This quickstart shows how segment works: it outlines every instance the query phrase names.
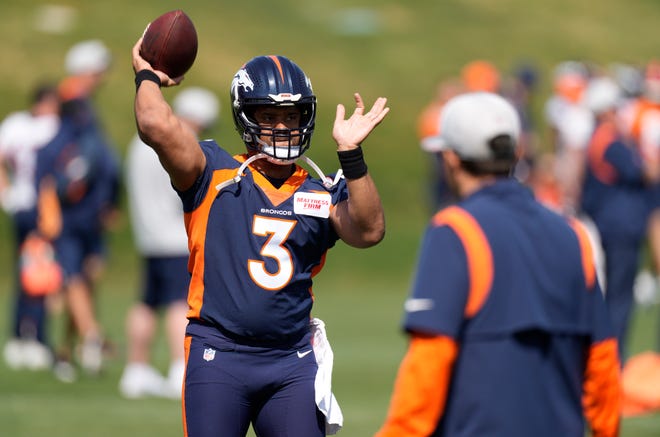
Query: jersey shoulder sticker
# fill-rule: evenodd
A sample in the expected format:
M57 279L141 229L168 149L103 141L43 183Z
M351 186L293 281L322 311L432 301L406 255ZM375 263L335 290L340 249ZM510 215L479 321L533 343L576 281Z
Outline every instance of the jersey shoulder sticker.
M331 197L329 193L300 192L296 192L294 196L294 210L295 214L312 216L324 218L328 218L331 204Z

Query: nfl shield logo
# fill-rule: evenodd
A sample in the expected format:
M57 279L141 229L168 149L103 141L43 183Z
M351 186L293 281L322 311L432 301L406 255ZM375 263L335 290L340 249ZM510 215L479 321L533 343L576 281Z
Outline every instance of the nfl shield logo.
M211 348L205 348L204 351L203 355L203 359L206 361L212 361L215 357L216 350L215 350Z

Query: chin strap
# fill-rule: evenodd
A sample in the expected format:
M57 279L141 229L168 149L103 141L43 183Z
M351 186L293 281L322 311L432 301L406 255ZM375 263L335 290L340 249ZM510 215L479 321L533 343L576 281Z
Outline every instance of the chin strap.
M268 156L262 153L254 155L250 157L238 168L237 173L234 177L227 180L216 185L216 190L219 191L234 183L239 183L243 176L243 173L246 167L251 163L259 159L267 158Z
M279 160L279 164L284 164L293 163L300 159L304 161L317 173L325 187L329 189L330 188L337 184L343 175L342 169L338 170L334 180L327 178L318 165L316 165L310 158L303 156L296 159L287 161ZM250 157L239 167L235 176L227 180L216 185L216 190L220 191L229 186L235 183L239 183L244 175L243 173L249 164L260 159L272 159L271 157L263 153L259 153Z
M306 156L302 156L300 159L304 160L319 176L324 186L328 189L337 184L343 175L343 172L340 168L337 172L334 180L330 180L322 171L319 166L314 163L311 159Z

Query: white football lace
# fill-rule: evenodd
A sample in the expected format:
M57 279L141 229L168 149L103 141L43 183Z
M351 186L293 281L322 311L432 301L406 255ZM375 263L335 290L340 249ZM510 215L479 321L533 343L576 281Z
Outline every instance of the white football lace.
M268 155L260 153L250 157L239 167L235 176L216 185L216 189L218 192L235 183L239 183L244 175L243 173L248 165L253 162L260 159L269 159ZM291 161L294 162L300 159L304 161L317 173L325 187L329 189L330 188L337 184L343 175L342 169L338 170L334 180L327 178L318 165L316 165L310 158L303 156Z

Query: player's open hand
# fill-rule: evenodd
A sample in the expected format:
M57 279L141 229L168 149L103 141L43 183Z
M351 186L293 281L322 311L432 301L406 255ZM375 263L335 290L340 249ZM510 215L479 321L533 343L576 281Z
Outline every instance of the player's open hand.
M386 107L387 99L383 97L379 97L371 108L366 114L363 100L359 93L355 93L356 108L351 116L345 120L345 107L341 104L337 105L336 117L332 134L338 146L338 151L347 150L357 147L385 117L391 108Z
M184 77L182 76L175 78L171 78L165 73L159 70L154 70L150 63L143 58L140 54L140 50L142 42L143 37L140 37L134 46L132 50L132 60L133 68L135 73L145 69L153 71L160 78L161 82L161 86L166 87L178 85L182 81Z

